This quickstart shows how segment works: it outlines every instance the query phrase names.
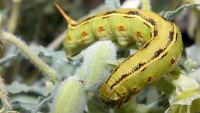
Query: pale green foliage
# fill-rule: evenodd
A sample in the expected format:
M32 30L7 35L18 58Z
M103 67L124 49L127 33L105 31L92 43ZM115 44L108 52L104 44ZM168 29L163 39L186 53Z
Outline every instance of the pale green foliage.
M72 61L75 63L71 64L70 63L66 58L66 55L64 51L55 51L49 48L41 47L43 46L34 45L30 45L31 50L32 50L41 58L45 60L43 61L50 63L52 68L56 71L60 78L64 78L69 75L73 75L71 74L74 73L76 61ZM79 62L78 60L77 63Z
M25 93L30 92L34 92L38 94L44 95L44 96L48 94L49 90L47 90L48 86L47 84L45 87L40 87L39 84L35 84L31 86L29 86L25 84L20 83L16 81L11 84L7 86L7 90L8 90L10 94L17 94L25 92ZM52 90L51 88L50 90ZM41 91L42 89L42 93Z
M98 88L109 75L109 74L111 70L110 66L107 65L107 62L110 61L116 60L116 48L114 44L110 41L100 41L95 43L80 54L84 55L82 56L84 57L83 62L80 68L81 72L77 73L75 75L80 77L81 81L82 79L86 89L87 90L98 90Z
M62 51L56 51L56 52L51 49L45 48L41 46L35 45L31 45L30 48L38 55L42 57L49 58L54 62L58 64L63 65L68 63L68 60L66 58L66 54Z
M120 0L104 0L106 5L109 10L119 9L120 7Z
M82 52L81 54L83 57L83 63L82 63L80 68L78 68L78 69L74 76L70 77L66 80L62 82L58 89L57 93L54 98L54 102L52 108L52 113L61 113L59 112L66 113L82 113L86 107L86 95L85 90L89 90L98 91L98 87L102 84L105 79L109 74L111 68L106 65L107 61L114 60L116 59L116 48L114 44L110 41L101 41L95 43Z
M195 82L195 79L189 76L194 76L195 75L192 75L188 76L188 75L181 71L177 69L171 72L155 85L158 88L165 92L169 100L170 106L165 112L168 113L173 113L182 112L180 113L187 111L187 113L194 113L200 111L200 108L198 107L200 104L200 86L196 80ZM195 76L196 76L200 77L200 74L196 75ZM197 74L196 72L195 74Z
M193 59L192 60L197 62L197 64L200 64L200 56L197 54L200 54L200 48L199 50L200 46L200 45L195 45L191 46L187 48L186 49L186 54L187 58ZM195 52L197 55L194 55Z
M82 83L77 79L79 78L72 76L74 77L70 77L66 80L62 82L58 89L57 94L56 94L54 99L53 106L51 109L51 113L83 113L83 111L86 107L86 96L84 91L84 87Z

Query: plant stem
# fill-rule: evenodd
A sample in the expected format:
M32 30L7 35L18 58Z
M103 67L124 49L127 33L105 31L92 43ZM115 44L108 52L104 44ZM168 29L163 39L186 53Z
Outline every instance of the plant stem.
M8 30L13 33L15 32L17 25L18 22L16 21L18 21L19 13L21 6L22 1L20 0L12 0L13 4L12 7L11 14L8 25Z
M7 99L7 92L6 92L4 84L2 79L1 78L0 76L0 98L3 104L1 110L0 108L0 113L2 113L6 107L7 105L11 110L12 108L9 103Z
M151 6L149 0L142 0L142 10L147 10L151 11Z
M0 30L0 40L4 40L9 42L13 44L18 47L25 56L27 56L27 57L41 72L45 75L50 78L50 80L54 82L54 83L58 81L59 81L59 79L55 71L53 70L42 61L33 51L29 48L28 47L25 43L18 38L12 34L8 32L6 32L2 30Z

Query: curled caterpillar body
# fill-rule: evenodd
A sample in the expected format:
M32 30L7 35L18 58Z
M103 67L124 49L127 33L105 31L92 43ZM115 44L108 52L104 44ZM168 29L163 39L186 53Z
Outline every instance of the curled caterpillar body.
M123 61L120 65L115 68L111 74L104 83L99 90L100 96L103 102L112 107L120 107L120 105L128 100L132 94L136 94L143 88L148 85L150 85L159 80L163 75L172 70L176 65L182 52L183 45L180 31L176 25L157 14L152 12L136 9L119 9L117 10L113 10L101 13L95 16L89 17L78 23L70 19L66 16L65 18L68 22L68 29L66 38L64 43L68 58L71 57L78 53L83 49L98 40L111 40L116 43L119 47L124 48L128 47L137 42L144 44L139 50L129 57ZM57 6L60 11L61 9Z

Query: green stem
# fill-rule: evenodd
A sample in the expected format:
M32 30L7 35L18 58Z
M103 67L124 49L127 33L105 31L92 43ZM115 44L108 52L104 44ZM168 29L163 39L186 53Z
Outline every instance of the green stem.
M39 69L42 73L50 78L50 80L54 82L54 83L58 81L59 81L59 79L54 70L53 70L42 61L33 51L29 48L28 47L25 43L18 38L12 34L8 32L2 31L1 29L0 34L0 40L4 40L9 42L17 46L21 51L24 55L26 55L29 60Z
M194 3L190 3L192 4L187 4L180 6L180 7L173 11L169 11L164 14L164 18L169 19L167 20L172 20L175 16L181 12L182 10L187 9L191 7L200 6L200 4Z
M0 66L11 60L15 59L18 55L14 54L12 55L11 55L7 57L1 58L0 61Z
M142 0L142 8L140 9L145 10L151 11L151 6L149 0Z

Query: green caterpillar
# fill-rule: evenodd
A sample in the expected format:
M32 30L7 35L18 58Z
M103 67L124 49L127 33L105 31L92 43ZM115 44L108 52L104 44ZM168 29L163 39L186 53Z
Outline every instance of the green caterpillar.
M107 11L87 18L81 21L82 22L77 22L68 17L56 3L55 5L68 22L68 29L66 37L64 44L67 54L69 58L77 54L82 50L87 47L91 44L98 40L111 40L117 44L122 48L126 48L132 45L137 42L142 44L142 47L136 52L123 61L120 65L115 68L111 74L100 88L99 90L100 96L103 102L112 107L120 107L121 104L125 102L130 98L132 94L136 94L143 88L159 80L165 74L173 70L176 65L178 60L181 55L183 47L181 35L179 28L173 23L169 21L157 14L152 12L143 10L135 9L120 9Z

